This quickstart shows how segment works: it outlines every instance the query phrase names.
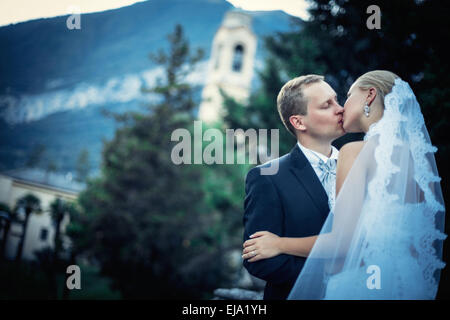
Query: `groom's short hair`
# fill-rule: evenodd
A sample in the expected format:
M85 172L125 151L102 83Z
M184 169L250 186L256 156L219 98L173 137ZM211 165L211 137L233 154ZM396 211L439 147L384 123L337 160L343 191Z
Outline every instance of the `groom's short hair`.
M307 106L308 102L303 93L303 89L308 85L314 83L324 80L324 76L312 74L297 77L288 81L288 82L284 84L279 93L277 99L277 108L281 119L288 131L296 137L295 129L288 119L293 115L299 114L303 115L307 115Z

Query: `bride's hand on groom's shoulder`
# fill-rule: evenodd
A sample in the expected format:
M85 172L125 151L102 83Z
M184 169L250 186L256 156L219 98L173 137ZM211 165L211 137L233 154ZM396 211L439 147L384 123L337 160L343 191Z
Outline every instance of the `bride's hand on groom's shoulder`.
M282 253L280 247L281 237L268 231L259 231L250 236L251 239L244 242L243 247L243 252L242 259L248 259L248 262L253 262L264 259L270 258L278 255Z

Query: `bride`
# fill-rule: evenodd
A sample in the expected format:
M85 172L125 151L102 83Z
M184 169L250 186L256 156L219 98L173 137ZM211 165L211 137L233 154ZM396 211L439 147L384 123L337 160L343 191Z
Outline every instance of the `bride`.
M346 132L366 132L364 140L347 144L340 150L336 176L336 201L319 235L301 238L280 237L267 231L256 232L244 244L243 257L252 262L282 254L287 254L308 257L287 299L435 299L441 270L446 265L441 261L443 241L447 236L443 233L445 209L434 154L437 149L431 145L430 140L418 102L409 85L392 72L376 70L366 73L357 79L348 92L348 97L344 107L343 125Z

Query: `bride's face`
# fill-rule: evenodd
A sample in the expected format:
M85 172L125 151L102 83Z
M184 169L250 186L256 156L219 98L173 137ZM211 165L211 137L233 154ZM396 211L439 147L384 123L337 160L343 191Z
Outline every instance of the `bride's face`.
M347 99L344 105L343 122L343 127L346 132L362 132L363 130L361 125L364 114L364 107L367 97L367 92L357 87L354 82L347 94Z

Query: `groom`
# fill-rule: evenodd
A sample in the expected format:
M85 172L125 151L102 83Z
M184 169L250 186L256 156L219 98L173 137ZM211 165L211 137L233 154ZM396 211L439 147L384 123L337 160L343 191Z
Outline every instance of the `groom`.
M324 80L324 76L314 75L305 75L290 80L282 88L277 99L278 112L287 130L295 136L298 142L290 153L274 160L278 162L278 173L271 175L260 175L261 168L271 166L270 162L251 169L247 174L245 186L246 197L244 203L244 243L250 235L258 231L269 231L282 237L303 237L318 235L334 201L335 187L335 170L338 153L337 149L331 145L332 141L340 137L345 133L342 124L343 108L337 103L335 91ZM287 298L307 258L283 254L267 259L249 262L251 255L244 258L244 265L249 273L266 281L263 300L282 300Z

